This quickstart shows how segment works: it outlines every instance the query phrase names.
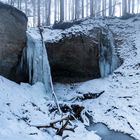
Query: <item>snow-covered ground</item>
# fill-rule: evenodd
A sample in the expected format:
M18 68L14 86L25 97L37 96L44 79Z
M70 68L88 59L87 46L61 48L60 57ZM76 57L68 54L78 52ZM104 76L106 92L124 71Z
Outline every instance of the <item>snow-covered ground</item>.
M95 25L107 26L105 25L108 24L109 28L115 33L115 37L119 44L118 50L121 57L123 58L124 62L113 74L106 78L102 79L97 79L81 83L68 85L56 84L54 86L59 101L62 102L75 103L83 105L93 118L93 122L102 122L108 125L108 128L127 133L140 140L140 83L139 84L140 78L140 17L135 17L127 20L111 19L105 20L99 19L95 21L91 19L83 22L81 26L77 25L71 28L64 31L60 30L51 30L47 29L43 36L47 36L46 40L53 41L60 39L63 32L77 32L81 31L86 33L88 29L92 28L94 24ZM60 140L63 138L56 136L54 130L50 129L40 131L33 125L44 125L48 123L55 118L52 114L49 113L48 108L48 98L45 92L44 86L40 83L36 83L35 85L31 86L28 84L23 84L19 85L4 78L0 76L0 140L19 140L17 139L26 140ZM70 136L64 139L66 140L75 140L90 139L98 140L101 138L94 133L96 132L88 132L85 128L83 124L78 121L74 122L79 126L75 129L75 133L68 131L63 134L64 138L67 134ZM79 93L97 93L101 91L105 91L101 96L96 99L83 101L79 101L75 100L75 96L79 96ZM36 31L32 29L27 32L36 33Z

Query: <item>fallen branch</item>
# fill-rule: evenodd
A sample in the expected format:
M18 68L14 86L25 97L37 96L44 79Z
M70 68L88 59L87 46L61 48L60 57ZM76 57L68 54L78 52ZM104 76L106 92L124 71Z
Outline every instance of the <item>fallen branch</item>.
M74 117L78 119L82 118L81 117L81 113L84 109L84 107L77 104L70 104L72 105L66 104L59 104L60 108L63 114L64 113L71 113L72 115L71 116L71 120L75 119L74 118ZM49 111L52 112L57 111L57 107L55 106L51 106L50 104L50 108Z
M73 101L78 100L79 101L80 100L81 101L91 99L95 99L101 96L105 91L103 91L99 93L87 93L83 94L80 92L77 93L81 95L79 95L71 99L71 100L75 100Z
M74 130L77 126L72 127L74 128L69 128L67 127L70 121L71 117L69 114L68 116L64 117L63 118L52 122L46 125L34 126L35 127L39 129L44 128L52 128L56 130L57 130L56 133L58 135L62 136L64 131L65 131L65 130L74 132ZM59 128L55 125L58 123L62 124L62 126L63 127ZM65 120L65 124L64 122Z

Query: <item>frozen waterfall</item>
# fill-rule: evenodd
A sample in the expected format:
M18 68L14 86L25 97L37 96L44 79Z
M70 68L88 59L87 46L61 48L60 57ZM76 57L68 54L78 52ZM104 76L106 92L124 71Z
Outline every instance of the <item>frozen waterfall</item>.
M52 79L51 75L49 62L48 59L47 50L46 50L44 41L38 36L39 37L31 36L33 35L27 32L27 46L25 50L23 51L23 55L21 61L21 67L22 71L24 68L24 71L26 66L26 72L29 76L29 81L31 84L35 84L37 82L42 82L45 86L46 92L49 93L48 95L52 96L52 93L54 93L53 85L52 83Z
M102 78L106 77L110 74L112 74L115 69L119 67L121 63L120 60L120 59L117 54L115 48L116 50L116 48L112 32L108 29L108 30L107 34L102 31L101 35L100 33L99 54L99 63L100 73Z

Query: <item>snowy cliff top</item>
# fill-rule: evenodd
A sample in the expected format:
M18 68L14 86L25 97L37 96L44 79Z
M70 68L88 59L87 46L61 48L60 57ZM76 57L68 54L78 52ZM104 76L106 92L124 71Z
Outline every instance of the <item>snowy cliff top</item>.
M111 30L111 25L113 29L112 29L114 33L119 31L120 33L120 28L122 28L122 30L125 30L125 28L121 27L115 28L113 27L116 26L124 26L127 24L125 23L131 22L135 19L133 18L131 18L127 20L121 20L118 18L93 18L89 19L85 19L84 21L81 21L78 25L76 24L72 24L74 25L64 30L62 28L61 30L61 26L66 26L65 24L70 24L65 22L64 25L59 25L60 27L59 26L60 29L54 29L50 27L43 27L43 33L44 41L47 42L54 43L52 42L57 42L65 37L69 37L71 35L77 35L81 33L84 34L88 34L88 32L94 28L98 27L102 27L107 28L105 27L109 26ZM35 39L40 38L40 36L39 32L37 28L29 28L27 32L33 36Z

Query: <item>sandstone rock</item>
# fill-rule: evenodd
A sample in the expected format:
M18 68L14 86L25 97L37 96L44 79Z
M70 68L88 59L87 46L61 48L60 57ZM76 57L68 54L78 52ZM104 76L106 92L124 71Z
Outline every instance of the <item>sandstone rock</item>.
M98 78L100 77L99 62L98 44L95 43L95 39L89 35L82 34L76 35L78 34L68 37L64 37L63 39L56 43L45 43L47 44L48 54L50 65L52 72L53 81L66 83L79 82L88 80Z
M4 76L12 80L16 80L17 76L16 74L16 70L19 59L21 56L23 48L26 46L26 36L27 20L26 16L20 11L15 8L5 4L1 3L0 4L0 75Z
M109 36L110 31L106 28L100 27L92 27L94 28L88 31L88 32L84 34L83 32L76 33L70 32L63 33L63 38L54 43L50 42L46 42L46 47L48 51L48 56L50 64L52 75L53 81L55 82L70 83L77 82L81 82L101 77L105 77L112 73L115 69L119 67L121 63L119 56L117 56L117 52L113 52L115 51L116 44L115 46L113 39L114 40L112 36Z

